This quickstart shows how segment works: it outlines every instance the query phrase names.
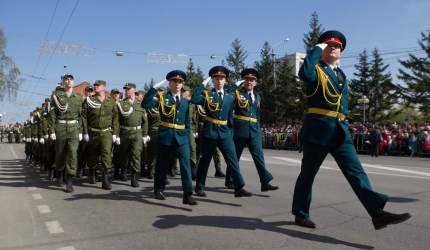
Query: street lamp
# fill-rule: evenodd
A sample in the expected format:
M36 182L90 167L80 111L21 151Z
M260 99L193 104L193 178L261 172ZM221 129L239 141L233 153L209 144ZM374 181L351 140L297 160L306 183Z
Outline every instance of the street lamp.
M289 40L289 38L285 38L285 39L280 42L279 42L275 44L271 47L272 53L271 52L273 63L273 76L274 86L276 89L276 55L274 49L276 47L281 44L285 42L288 42Z
M367 96L363 95L362 97L357 100L358 105L359 104L362 104L363 106L363 123L364 125L366 121L365 118L366 120L365 115L366 106L369 102L369 98L368 100Z

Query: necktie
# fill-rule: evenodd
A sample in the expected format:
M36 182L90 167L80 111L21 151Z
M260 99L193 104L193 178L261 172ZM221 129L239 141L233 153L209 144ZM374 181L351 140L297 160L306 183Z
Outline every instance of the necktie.
M343 77L338 68L335 68L333 69L339 81L340 86L342 86L342 85L344 81Z
M176 100L176 105L179 106L180 102L179 97L177 94L175 98Z
M253 93L251 91L249 94L252 104L254 101Z
M221 100L223 100L223 93L222 92L218 92L218 94Z

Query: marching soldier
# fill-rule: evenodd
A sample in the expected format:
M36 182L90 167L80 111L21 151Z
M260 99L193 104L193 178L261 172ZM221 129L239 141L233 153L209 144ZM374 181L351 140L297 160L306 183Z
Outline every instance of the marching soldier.
M229 73L228 69L222 66L215 66L209 72L209 77L201 84L197 86L191 99L192 103L203 106L205 110L206 114L202 136L203 140L202 155L199 161L197 170L196 191L197 195L203 197L207 196L204 190L208 169L214 150L218 146L222 153L228 166L232 169L232 181L235 187L235 197L248 197L253 195L243 188L245 184L239 168L239 164L235 150L233 139L233 117L234 97L228 93L224 91L224 86ZM211 78L214 84L214 88L210 91L203 90Z
M142 149L141 156L141 162L140 175L141 177L145 177L147 172L147 144L150 139L149 135L147 134L145 138L143 138L144 142L145 142ZM136 99L142 103L145 92L142 90L138 90L140 91L135 92L136 98ZM147 112L145 109L145 117L148 118ZM148 119L146 119L146 122L148 128ZM147 132L148 134L148 130L147 128Z
M84 174L84 169L87 162L88 154L87 146L88 142L84 140L82 140L79 142L78 153L78 168L76 173L76 177L81 179ZM87 86L85 89L85 96L82 98L84 99L89 96L95 95L94 94L94 90L92 86Z
M317 40L318 44L306 57L299 71L299 78L303 80L309 108L303 122L303 126L300 133L300 138L303 145L303 156L301 170L296 182L293 198L292 212L295 216L295 224L309 228L316 228L316 224L310 219L309 211L311 202L313 181L320 167L329 152L332 155L344 175L362 204L372 218L373 225L376 230L384 228L391 224L401 223L411 217L410 213L398 214L393 214L383 210L389 196L373 191L368 178L357 156L349 131L349 127L346 117L348 110L348 82L344 73L338 66L338 62L346 44L346 37L338 31L326 31Z
M70 74L65 74L62 78L62 85L64 89L56 88L56 90L52 96L51 109L49 115L49 123L50 139L55 141L55 164L57 172L57 186L63 186L63 175L66 182L66 192L74 192L72 182L73 178L76 174L77 158L77 153L79 141L82 140L81 123L82 125L81 109L83 100L81 95L80 95L73 90L74 82L74 77Z
M125 99L117 102L119 119L120 131L119 137L120 143L118 146L118 158L116 161L124 173L127 166L131 165L131 187L139 187L138 178L138 173L140 172L141 162L141 152L143 148L144 140L146 137L148 128L146 114L145 110L141 106L141 102L135 96L136 86L134 83L126 83L123 89L125 89Z
M89 168L88 181L91 185L96 183L95 173L100 157L102 172L102 188L109 191L112 187L109 181L109 173L111 168L112 160L111 152L113 143L119 144L121 140L117 140L119 132L118 113L115 100L105 93L106 83L104 80L98 80L94 82L95 96L89 96L85 99L82 112L83 122L84 140L88 142L88 166Z
M271 186L270 181L274 179L270 172L266 168L263 152L260 128L260 108L261 98L254 90L260 75L255 69L247 68L240 73L243 80L239 81L234 85L232 85L231 90L235 96L234 119L234 140L237 157L239 160L246 145L250 152L259 176L261 185L261 191L264 192L278 189L278 186ZM231 182L229 167L227 167L227 173L226 182ZM239 85L243 82L243 86L239 89Z
M154 192L156 199L162 200L166 199L163 193L166 183L166 178L169 166L171 152L176 152L180 165L183 195L183 204L197 205L197 201L192 198L192 185L190 161L190 153L189 138L190 128L189 105L189 101L181 96L181 90L186 79L186 73L177 69L166 74L166 78L169 82L170 91L156 98L157 90L165 81L163 81L155 85L146 93L142 103L143 107L149 109L158 107L161 120L158 132L157 145L157 155L155 169Z

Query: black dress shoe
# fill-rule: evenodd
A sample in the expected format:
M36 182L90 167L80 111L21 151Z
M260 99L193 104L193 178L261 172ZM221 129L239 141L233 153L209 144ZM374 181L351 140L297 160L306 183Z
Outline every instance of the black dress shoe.
M302 227L311 228L316 228L317 226L313 221L308 218L309 219L301 218L296 216L295 219L295 224Z
M207 197L207 194L202 190L195 190L196 195L202 197Z
M239 188L241 189L235 190L235 197L251 197L252 195L253 194L247 191L243 188Z
M191 195L187 195L183 197L183 204L193 205L197 205L198 203L197 201L193 199Z
M268 184L263 184L261 187L261 192L264 192L271 191L279 189L279 187L271 185L270 183L266 183Z
M376 231L377 230L388 227L386 226L392 224L397 224L403 222L407 220L411 217L411 214L407 213L399 214L395 214L387 212L381 209L377 209L379 210L372 216L372 222Z
M228 189L235 189L235 188L234 184L225 184L225 187Z
M162 192L154 192L155 198L159 200L165 200L166 199Z

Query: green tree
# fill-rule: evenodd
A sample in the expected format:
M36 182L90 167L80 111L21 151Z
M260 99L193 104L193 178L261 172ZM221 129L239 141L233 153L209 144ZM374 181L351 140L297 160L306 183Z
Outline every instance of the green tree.
M358 99L369 94L369 88L371 84L371 75L370 70L371 66L369 61L369 57L365 48L362 53L359 54L358 59L358 64L354 65L356 72L353 73L354 78L351 79L349 85L350 89L349 96L349 115L350 119L355 120L360 120L363 107L362 104L358 104Z
M197 71L194 67L194 64L191 58L190 59L187 65L187 79L186 84L192 89L193 89L199 84L203 82L203 77L204 75L201 69L198 66Z
M273 90L274 86L273 79L273 62L271 58L271 47L267 41L263 45L263 47L260 53L261 60L254 63L254 67L260 74L261 78L258 82L255 91L262 97L261 110L261 122L263 126L266 125L268 126L275 123L276 119L276 115L274 111L275 101L272 95Z
M230 76L230 80L235 81L239 80L241 77L240 78L240 73L245 67L245 61L248 56L246 51L241 44L240 40L236 39L232 42L231 47L232 47L226 58L227 64L230 68L232 68Z
M409 102L418 106L419 111L421 112L426 120L430 119L430 29L427 33L421 32L421 38L418 43L424 53L424 57L420 57L410 54L408 60L399 60L399 63L404 67L399 69L398 78L406 84L407 88L401 87L403 91L402 96Z
M11 57L7 56L5 51L7 40L4 35L2 27L0 30L0 101L3 101L6 95L9 101L16 99L17 92L23 80L20 76L20 71L18 67L16 67Z
M312 48L314 48L317 43L318 38L324 31L325 30L321 28L321 24L319 24L319 20L317 12L313 11L311 20L309 24L310 30L307 34L304 34L303 42L304 42L305 49L306 53L310 52Z

